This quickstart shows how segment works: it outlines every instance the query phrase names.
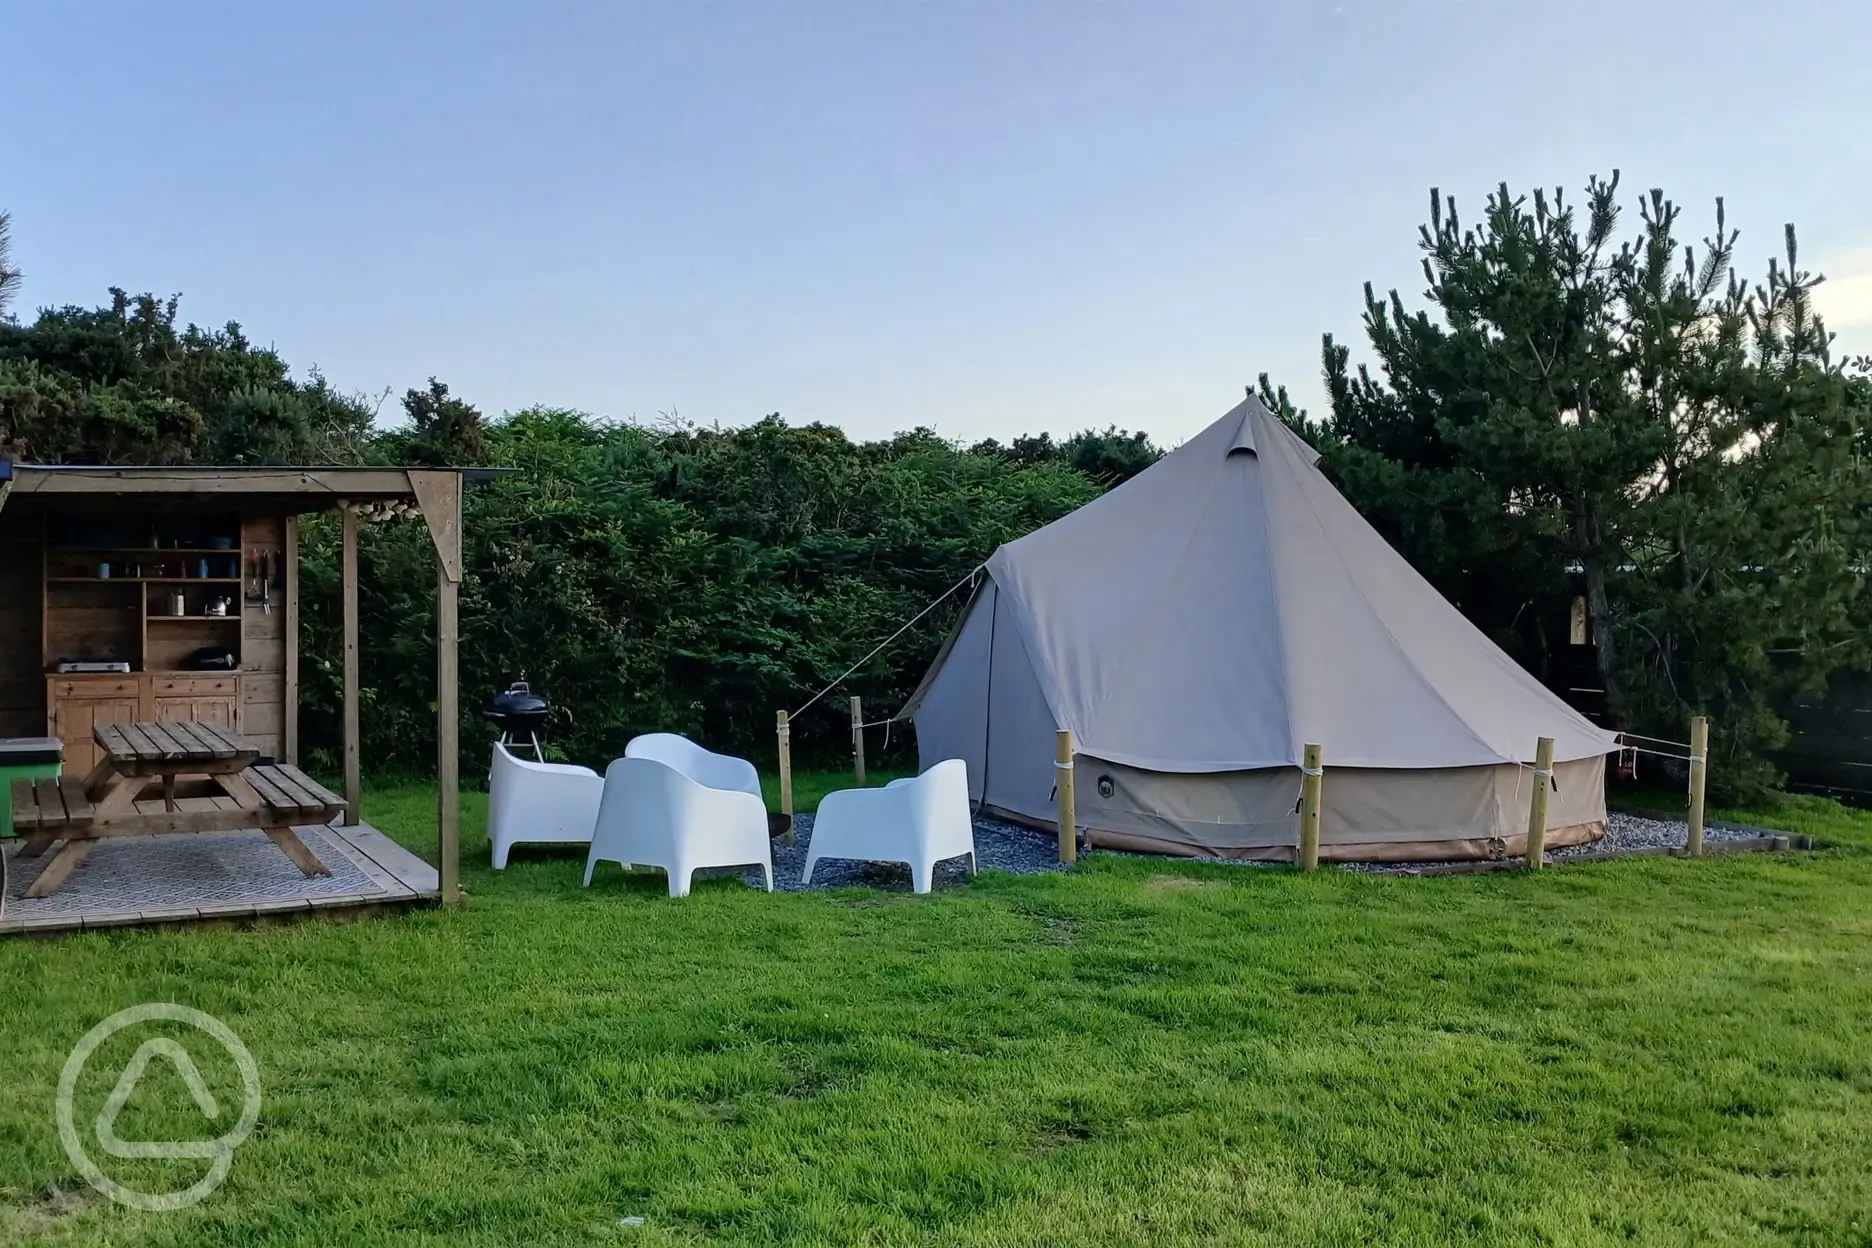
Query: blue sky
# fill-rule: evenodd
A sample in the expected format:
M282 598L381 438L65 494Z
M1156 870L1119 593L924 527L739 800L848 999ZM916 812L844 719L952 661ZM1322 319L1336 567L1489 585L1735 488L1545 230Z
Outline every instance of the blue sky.
M1314 3L885 0L779 3L111 5L13 2L1 30L11 123L0 129L0 195L27 279L18 308L103 301L108 285L183 295L183 314L204 324L232 320L348 391L400 391L434 373L489 413L540 403L613 416L741 423L773 410L873 437L919 424L965 439L1117 423L1174 443L1229 406L1266 369L1318 411L1320 332L1357 337L1362 282L1420 292L1415 233L1435 184L1473 213L1496 183L1582 186L1589 173L1622 169L1629 214L1640 189L1659 184L1686 206L1687 236L1708 232L1713 196L1725 195L1749 275L1779 249L1782 222L1795 221L1844 348L1872 352L1872 177L1863 137L1872 109L1872 4L1474 0L1320 0Z

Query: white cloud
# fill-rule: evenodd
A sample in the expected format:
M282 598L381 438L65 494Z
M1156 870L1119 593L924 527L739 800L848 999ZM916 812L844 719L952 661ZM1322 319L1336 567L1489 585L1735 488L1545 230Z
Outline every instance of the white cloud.
M1872 325L1872 249L1863 249L1839 256L1837 263L1819 267L1827 278L1815 290L1813 296L1815 307L1831 330Z

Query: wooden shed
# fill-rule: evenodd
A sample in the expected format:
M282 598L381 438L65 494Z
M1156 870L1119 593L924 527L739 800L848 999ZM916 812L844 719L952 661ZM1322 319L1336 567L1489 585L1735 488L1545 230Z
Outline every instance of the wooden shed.
M67 772L83 774L97 761L93 732L99 724L156 721L210 723L234 730L286 765L298 763L299 635L298 522L307 512L340 511L342 518L344 630L343 794L348 824L358 822L359 758L357 526L360 510L399 505L419 507L437 549L438 872L443 903L458 901L457 795L458 779L457 589L461 578L461 494L463 483L498 475L493 469L354 467L41 466L0 462L0 736L52 736L63 740Z

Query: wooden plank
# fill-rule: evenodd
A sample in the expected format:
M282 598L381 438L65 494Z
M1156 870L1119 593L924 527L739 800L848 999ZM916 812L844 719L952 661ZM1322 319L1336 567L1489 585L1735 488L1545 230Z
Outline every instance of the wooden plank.
M285 521L283 602L282 606L284 643L283 734L282 755L286 763L296 765L299 759L298 714L299 688L299 579L298 516L288 516Z
M342 556L341 560L343 673L342 682L342 728L343 780L347 824L358 823L361 800L359 739L360 729L359 700L359 633L357 515L355 508L347 504L342 511Z
M145 779L158 778L167 775L215 775L240 772L251 764L252 758L180 758L132 763L120 761L115 770L117 774L140 777Z
M223 758L232 756L232 752L218 741L203 735L192 721L175 720L165 722L165 729L173 739L189 747L189 757Z
M245 771L220 774L214 778L224 791L222 795L229 804L229 808L257 809L264 804L261 798L248 779Z
M331 834L343 839L350 850L367 858L380 867L406 889L418 896L435 896L439 890L439 877L433 866L368 824L360 824L353 827L333 828Z
M139 730L165 751L165 761L205 761L213 756L204 754L187 733L179 730L179 725L159 722L133 725L132 729Z
M227 726L210 723L201 723L200 727L225 745L233 756L250 758L258 756L259 750L255 743L237 730Z
M104 821L95 822L84 835L95 838L241 830L273 825L300 826L321 826L330 821L331 814L317 810L292 810L264 807L259 811L244 809L222 810L218 809L154 814L142 814L131 810Z
M326 804L342 806L343 799L295 766L283 765L273 769L291 779L295 784L318 800Z
M230 505L243 497L285 496L290 505L328 506L338 498L403 498L409 494L408 473L397 468L322 467L317 468L170 466L51 468L21 465L16 467L16 489L21 495L38 493L105 495L116 501L126 494L207 495L225 496Z
M240 774L249 783L258 796L263 805L279 809L293 809L297 807L296 801L280 787L273 777L267 774L270 769L254 767Z
M34 899L46 897L56 891L90 852L96 841L90 838L76 838L68 841L43 869L37 878L24 894L26 898Z
M192 735L203 742L204 746L213 750L217 758L232 759L257 757L258 751L230 726L206 720L197 720L185 725Z
M214 747L204 746L190 730L188 721L181 719L164 719L151 725L149 730L153 739L172 747L178 761L212 760L215 753ZM190 699L191 710L197 699ZM170 768L169 773L174 774L174 768Z
M120 744L120 748L112 748L99 738L99 743L112 758L120 762L134 764L146 761L159 762L163 760L164 749L134 722L114 724L115 738Z
M94 808L94 820L100 824L127 812L139 796L146 783L146 777L119 774L114 775L102 794L96 796Z
M60 786L53 780L42 779L33 782L33 801L35 808L35 820L38 826L61 828L67 823Z
M107 757L99 760L93 768L80 782L87 794L96 795L108 782L114 770L111 760Z
M16 832L23 836L30 830L38 827L38 807L36 797L36 782L28 779L11 781L9 798L12 804Z
M129 740L123 732L124 725L115 723L96 724L93 729L93 741L103 750L107 757L134 760L141 757L140 747Z
M178 746L155 721L139 722L123 725L124 735L138 747L139 755L135 760L125 760L134 763L156 762L165 765L178 756Z
M64 829L83 828L93 821L94 807L84 791L82 781L75 777L66 776L55 780L41 780L36 787L36 802L38 809L40 826L57 826Z
M269 766L250 769L261 775L289 800L292 807L299 809L313 809L323 807L325 803L298 784L293 776L277 766Z
M307 877L329 876L333 873L314 852L297 835L290 827L276 825L263 828L266 834Z

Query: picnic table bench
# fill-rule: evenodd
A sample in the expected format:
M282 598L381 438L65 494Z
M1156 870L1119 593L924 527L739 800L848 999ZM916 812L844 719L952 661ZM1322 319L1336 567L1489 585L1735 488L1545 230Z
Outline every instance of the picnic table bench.
M93 735L103 757L85 779L18 781L13 786L11 810L25 841L20 854L33 858L61 839L65 843L25 894L41 898L57 890L100 839L111 836L172 834L261 828L306 876L329 875L330 871L293 828L328 824L344 810L344 800L294 766L258 762L260 752L250 740L215 725L202 723L133 723L98 725ZM146 796L153 783L159 796Z

